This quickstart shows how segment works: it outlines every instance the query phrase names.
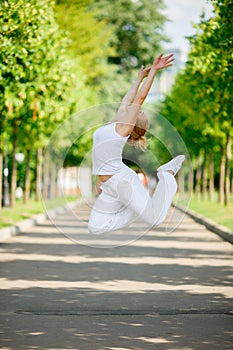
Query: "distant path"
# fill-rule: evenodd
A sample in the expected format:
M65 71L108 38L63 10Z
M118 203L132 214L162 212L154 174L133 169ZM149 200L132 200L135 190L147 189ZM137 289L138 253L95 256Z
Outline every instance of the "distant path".
M0 289L1 296L0 321L0 349L42 349L104 350L205 349L232 349L233 339L233 257L233 246L207 230L186 216L176 231L168 234L159 229L152 231L124 246L110 249L93 248L75 243L57 231L49 220L14 237L0 247L1 252ZM79 228L68 212L55 218L56 223L73 232L78 232L91 240L86 230L86 221ZM75 210L87 221L88 209L82 205ZM136 224L129 232L133 239L134 234L140 232L140 225ZM113 239L120 239L120 234Z

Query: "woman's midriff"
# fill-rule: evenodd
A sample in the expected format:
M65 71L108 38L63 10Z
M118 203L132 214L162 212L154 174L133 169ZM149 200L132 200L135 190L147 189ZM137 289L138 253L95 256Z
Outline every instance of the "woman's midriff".
M102 181L102 183L107 181L107 180L113 176L114 175L97 175L98 178L101 183Z

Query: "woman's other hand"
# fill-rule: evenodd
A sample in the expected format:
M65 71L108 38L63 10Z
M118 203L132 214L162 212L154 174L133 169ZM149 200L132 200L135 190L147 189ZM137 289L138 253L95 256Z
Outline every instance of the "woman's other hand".
M145 77L147 77L151 69L151 67L146 67L146 68L142 65L140 69L138 74L138 78L142 81Z

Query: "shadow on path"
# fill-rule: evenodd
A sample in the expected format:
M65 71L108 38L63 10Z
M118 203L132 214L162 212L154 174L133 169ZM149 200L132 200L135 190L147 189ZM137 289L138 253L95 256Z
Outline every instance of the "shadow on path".
M233 334L232 325L233 277L232 246L193 221L186 217L180 227L170 235L160 230L153 230L130 244L118 248L104 249L93 248L74 243L65 236L57 232L56 228L48 221L33 228L0 246L1 256L1 336L0 345L7 349L39 349L112 350L187 349L232 349ZM67 227L67 215L56 218ZM68 226L75 230L75 222L70 221ZM89 233L83 229L84 235Z

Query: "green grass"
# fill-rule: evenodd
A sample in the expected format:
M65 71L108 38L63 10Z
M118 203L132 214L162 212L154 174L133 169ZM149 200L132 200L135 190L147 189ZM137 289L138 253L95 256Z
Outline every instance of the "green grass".
M217 202L217 196L216 194L214 201L212 202L208 200L196 199L193 197L191 200L189 207L192 210L214 221L219 224L224 226L232 230L233 232L233 196L231 196L231 198L229 206L222 205Z
M49 210L57 207L66 205L65 200L69 202L77 200L79 198L76 196L67 196L66 198L62 197L58 197L53 199L47 200L46 199L46 210L44 204L41 200L37 202L33 200L29 200L31 201L26 205L21 202L23 201L16 201L16 204L14 208L3 208L0 212L0 228L6 227L14 224L22 220L28 219L34 215L38 214L43 213L48 209Z

